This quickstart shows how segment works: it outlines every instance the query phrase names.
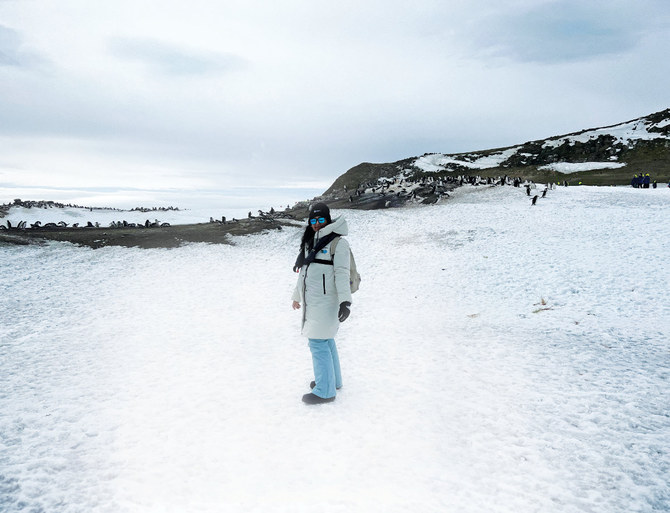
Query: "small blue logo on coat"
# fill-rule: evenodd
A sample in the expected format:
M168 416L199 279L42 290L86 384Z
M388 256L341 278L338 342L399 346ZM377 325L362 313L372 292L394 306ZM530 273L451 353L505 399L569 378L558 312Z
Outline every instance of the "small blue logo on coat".
M325 254L329 252L328 251L327 249L322 249L321 252Z

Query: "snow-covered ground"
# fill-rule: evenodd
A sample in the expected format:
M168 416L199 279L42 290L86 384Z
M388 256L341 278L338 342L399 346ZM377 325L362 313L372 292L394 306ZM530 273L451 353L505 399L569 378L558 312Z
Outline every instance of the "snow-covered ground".
M532 208L523 188L462 188L441 205L370 212L347 211L351 243L364 281L338 337L344 384L335 403L309 407L299 401L312 377L308 346L299 334L299 314L289 308L300 229L238 238L235 246L194 245L170 250L107 248L94 250L55 243L41 247L0 247L0 509L4 512L90 513L158 512L561 512L624 513L670 511L670 304L668 297L670 241L670 189L570 187L552 190Z

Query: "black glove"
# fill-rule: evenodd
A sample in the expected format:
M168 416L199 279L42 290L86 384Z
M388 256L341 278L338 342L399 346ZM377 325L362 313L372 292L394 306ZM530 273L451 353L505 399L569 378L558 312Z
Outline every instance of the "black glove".
M293 267L293 272L298 273L304 264L305 254L301 251L298 255L296 259L295 263Z
M340 303L338 314L338 318L340 322L344 322L348 317L350 314L350 309L351 303L347 301Z

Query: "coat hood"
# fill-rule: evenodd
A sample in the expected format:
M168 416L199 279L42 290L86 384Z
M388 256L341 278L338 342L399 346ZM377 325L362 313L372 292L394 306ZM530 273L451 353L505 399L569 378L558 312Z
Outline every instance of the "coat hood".
M320 238L331 233L335 233L339 235L344 236L348 235L348 225L346 219L342 216L338 216L329 224L323 228L320 229L317 233L318 238Z

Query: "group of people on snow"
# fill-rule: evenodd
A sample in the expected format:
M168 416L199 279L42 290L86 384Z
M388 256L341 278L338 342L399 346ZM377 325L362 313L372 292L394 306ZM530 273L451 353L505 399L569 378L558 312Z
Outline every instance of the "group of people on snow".
M650 184L653 188L657 188L657 182L655 179L652 184L649 173L644 174L640 173L639 175L635 174L631 181L631 186L635 188L650 188Z

